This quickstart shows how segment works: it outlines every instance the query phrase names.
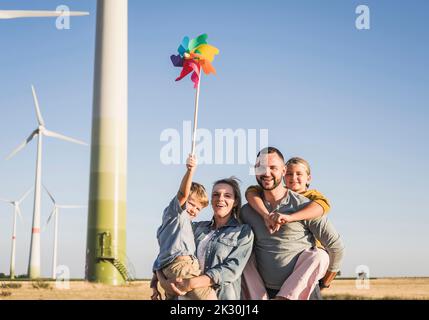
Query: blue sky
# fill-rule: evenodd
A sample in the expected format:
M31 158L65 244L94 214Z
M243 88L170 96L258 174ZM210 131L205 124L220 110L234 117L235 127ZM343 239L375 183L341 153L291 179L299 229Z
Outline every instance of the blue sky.
M138 277L149 277L153 260L157 253L156 230L160 223L162 211L176 191L184 171L184 165L164 165L160 160L160 152L165 143L159 140L161 133L168 128L182 131L183 122L193 118L194 91L190 79L174 82L180 70L171 66L169 55L175 52L183 36L209 33L209 42L221 50L214 62L218 75L202 78L199 125L213 133L215 129L269 130L269 143L281 149L286 157L301 156L311 162L313 173L313 187L323 192L332 202L332 211L329 216L344 239L346 250L342 273L353 277L357 265L367 265L372 276L429 276L428 234L429 212L422 198L428 191L428 130L425 124L429 117L428 35L429 5L426 1L255 1L182 1L180 5L172 1L145 1L129 0L129 83L128 238L128 255ZM1 1L0 9L53 9L65 3L73 10L90 11L90 17L71 18L71 30L56 30L54 19L0 20L1 51L0 100L2 131L0 138L0 198L16 198L34 183L36 144L32 143L12 160L3 159L37 127L30 85L35 84L47 128L89 142L91 132L92 96L96 1L39 0L33 1ZM60 203L87 204L90 148L46 138L44 145L43 181ZM61 211L58 262L69 267L73 277L84 277L87 212L83 210ZM195 178L209 188L216 179L233 175L241 178L243 190L255 180L248 172L252 158L248 165L200 165ZM24 221L17 226L17 273L25 273L27 269L32 215L32 195L22 205ZM12 225L12 208L0 203L0 272L9 273L10 240ZM49 277L51 270L53 226L49 225L42 234L42 274ZM361 4L370 6L370 30L357 30L355 8ZM42 220L46 221L52 206L44 194L42 206ZM201 219L210 219L210 209L201 213Z

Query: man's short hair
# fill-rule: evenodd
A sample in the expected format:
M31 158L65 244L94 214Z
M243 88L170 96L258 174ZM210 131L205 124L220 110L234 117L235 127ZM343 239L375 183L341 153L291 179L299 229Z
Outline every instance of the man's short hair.
M269 146L269 147L264 148L258 152L257 156L258 158L261 154L270 154L275 153L281 158L282 162L285 162L283 154L276 148L274 147Z

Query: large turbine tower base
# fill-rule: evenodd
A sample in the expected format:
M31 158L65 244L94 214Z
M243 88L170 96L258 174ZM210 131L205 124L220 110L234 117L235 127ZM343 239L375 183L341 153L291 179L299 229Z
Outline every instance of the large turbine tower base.
M88 281L114 285L122 285L127 279L127 273L125 265L126 257L126 192L127 170L127 140L128 48L128 0L97 0L97 21L94 84L90 185L89 192L86 264L85 276Z

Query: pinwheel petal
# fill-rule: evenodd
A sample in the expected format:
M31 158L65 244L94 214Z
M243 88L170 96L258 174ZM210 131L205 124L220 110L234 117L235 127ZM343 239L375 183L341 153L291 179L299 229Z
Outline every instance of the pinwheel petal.
M181 73L178 78L175 79L175 81L179 81L185 77L194 70L189 66L184 66L181 72Z
M191 76L191 80L192 80L194 84L194 88L197 89L199 83L200 75L200 71L201 69L200 64L193 60L189 60L189 63L193 70L194 71Z
M183 64L183 68L178 78L176 78L176 81L178 81L182 79L187 76L187 75L193 71L198 74L197 75L199 78L200 69L198 63L197 63L193 60L185 60Z
M191 52L190 54L189 52L189 56L188 59L198 60L200 59L200 55L196 53Z
M194 88L197 89L198 87L200 75L195 72L193 72L191 76L191 80L192 80L194 84Z
M179 46L178 51L181 57L182 56L183 58L184 53L188 51L189 41L189 37L185 36L182 41L181 45Z
M205 74L209 74L211 73L216 74L216 70L215 69L211 63L210 61L206 60L200 60L200 64Z
M172 62L175 67L183 67L183 61L184 59L179 55L171 55L170 58Z
M191 40L190 41L188 46L188 50L191 51L192 51L197 47L203 44L207 44L207 40L208 36L207 34L203 34Z
M219 50L215 47L211 45L207 44L202 44L194 49L193 52L194 52L201 55L203 58L211 62L213 61L215 55L219 54Z

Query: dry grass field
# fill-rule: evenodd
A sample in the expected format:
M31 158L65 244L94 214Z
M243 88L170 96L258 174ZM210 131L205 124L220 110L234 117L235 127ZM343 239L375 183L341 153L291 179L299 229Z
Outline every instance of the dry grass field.
M38 282L22 281L16 281L10 282L4 281L0 283L0 299L33 300L122 300L146 300L150 299L151 293L149 286L149 281L136 281L126 285L120 286L108 286L100 284L95 284L82 281L69 281L69 289L57 289L55 281L42 281ZM22 285L18 288L12 288L17 285Z
M381 278L379 279L373 279L369 280L369 288L367 289L362 287L356 286L356 280L335 280L330 288L325 291L324 294L325 299L384 299L417 300L429 300L429 278Z
M36 282L24 281L0 281L0 299L27 300L107 300L111 299L124 300L146 300L150 299L151 292L148 281L136 281L124 286L112 287L99 284L94 284L81 281L70 281L70 289L58 289L55 282L45 281ZM429 278L385 278L381 279L371 279L369 283L369 289L356 289L355 280L335 280L331 287L324 292L325 299L424 299L429 300Z

